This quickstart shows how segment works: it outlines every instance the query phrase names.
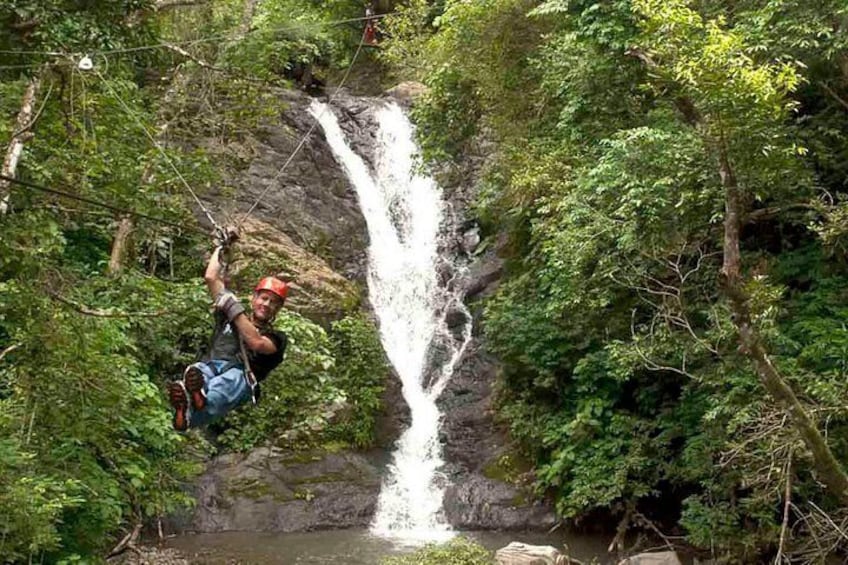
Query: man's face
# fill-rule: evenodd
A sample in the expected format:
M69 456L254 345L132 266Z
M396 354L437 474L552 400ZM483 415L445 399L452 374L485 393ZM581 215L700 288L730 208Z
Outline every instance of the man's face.
M251 302L254 319L260 322L268 322L274 319L277 313L283 305L283 301L275 294L267 290L260 290L254 294Z

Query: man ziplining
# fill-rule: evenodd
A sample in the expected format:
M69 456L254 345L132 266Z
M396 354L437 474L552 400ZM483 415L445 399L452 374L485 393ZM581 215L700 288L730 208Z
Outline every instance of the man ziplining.
M225 246L219 245L214 250L206 269L204 280L214 301L215 326L209 351L202 360L187 367L182 380L170 383L168 387L169 399L174 409L173 428L178 431L204 426L252 398L254 404L258 399L259 385L275 367L282 362L287 343L287 335L273 328L273 321L284 303L288 290L288 284L274 277L266 277L260 280L254 290L251 301L251 311L249 315L236 296L226 288L222 273L224 267L221 255Z

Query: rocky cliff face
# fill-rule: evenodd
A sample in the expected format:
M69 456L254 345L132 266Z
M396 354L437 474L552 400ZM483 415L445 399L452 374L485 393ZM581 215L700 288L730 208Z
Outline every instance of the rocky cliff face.
M491 149L482 139L468 154L461 169L441 176L446 196L452 206L454 217L451 236L446 244L463 268L457 281L471 313L472 337L438 403L444 416L441 433L450 484L445 497L445 512L451 524L462 529L548 529L557 522L552 505L535 500L530 491L525 467L511 451L505 430L496 421L493 407L494 399L493 387L499 371L498 361L488 352L482 329L482 301L496 291L503 268L503 261L498 254L506 242L495 234L491 234L487 247L480 247L482 235L479 226L472 216L471 205L476 199L480 175Z
M220 163L226 163L224 183L206 195L220 222L239 223L253 204L258 203L243 227L243 237L231 269L237 274L246 270L252 275L274 273L292 282L293 290L288 306L314 319L331 318L360 297L364 283L367 242L367 230L354 193L342 171L338 168L328 147L307 111L311 98L299 91L279 90L280 110L275 119L268 119L236 141L223 145L214 139L201 140L200 145ZM282 168L307 133L306 142L287 166Z
M295 283L291 306L315 319L332 318L340 305L364 293L367 231L353 190L317 128L283 174L277 172L314 121L306 110L310 98L297 92L280 93L283 106L277 122L264 124L240 148L245 166L231 172L228 189L212 194L213 205L237 218L268 188L246 227L242 254L235 268L258 264L268 272L278 272ZM185 526L200 532L235 530L290 531L367 525L373 515L379 490L379 467L388 460L387 453L366 458L354 453L311 454L307 460L293 453L262 448L245 457L230 455L214 460L198 486L198 509ZM505 436L493 420L492 388L499 367L488 353L479 329L479 308L471 322L463 313L450 318L459 333L463 324L474 323L474 336L439 402L444 418L441 435L450 483L444 505L449 521L459 529L536 529L552 526L556 520L550 507L533 502L512 471ZM463 176L451 175L454 180L445 190L453 209L443 250L465 267L459 277L446 266L442 278L445 284L460 285L472 305L495 289L502 266L494 245L481 254L476 251L481 237L475 222L467 216L486 148L481 146L478 158L470 159ZM333 104L355 150L373 165L374 123L368 104L354 97L342 97ZM410 419L396 378L388 383L379 430L380 443L389 448ZM406 104L421 88L406 84L390 93ZM222 148L210 143L209 150L231 152L234 148Z

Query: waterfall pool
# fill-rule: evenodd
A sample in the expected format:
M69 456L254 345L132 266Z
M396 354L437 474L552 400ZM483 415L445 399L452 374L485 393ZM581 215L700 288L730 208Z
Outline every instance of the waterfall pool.
M181 552L193 563L213 565L234 565L238 564L265 565L302 565L313 564L378 565L384 557L412 552L416 548L403 545L389 539L374 536L364 529L348 529L298 533L263 533L235 532L181 536L169 540L167 545ZM514 540L536 545L552 545L562 551L564 545L568 547L568 555L587 563L615 563L606 552L610 537L581 534L559 534L500 532L466 532L460 533L482 544L493 552Z

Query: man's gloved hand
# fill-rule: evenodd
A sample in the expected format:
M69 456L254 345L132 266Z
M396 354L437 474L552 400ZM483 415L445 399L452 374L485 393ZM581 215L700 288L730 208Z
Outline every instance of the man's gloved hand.
M240 235L237 227L233 226L226 226L228 227L215 229L214 238L213 237L216 246L227 248L232 244L239 240Z
M225 314L225 315L230 322L233 322L237 316L245 312L245 309L235 295L230 291L224 289L216 298L214 302L214 308Z

